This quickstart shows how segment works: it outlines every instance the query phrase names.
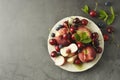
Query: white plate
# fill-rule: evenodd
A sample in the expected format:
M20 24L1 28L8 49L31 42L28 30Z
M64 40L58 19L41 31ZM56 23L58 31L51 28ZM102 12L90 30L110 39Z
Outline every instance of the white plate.
M99 38L100 42L99 40L100 45L99 45L102 49L102 51L99 55L98 53L96 57L93 61L86 63L82 64L82 66L77 67L76 65L67 63L68 64L66 64L62 66L58 66L61 68L68 71L73 72L81 72L89 69L93 67L100 59L103 53L104 49L104 41L103 36L100 29L98 27L94 22L89 19L86 18L81 16L69 16L71 17L67 17L63 19L56 23L54 27L52 28L48 37L48 48L49 54L53 51L55 50L53 46L49 44L49 39L53 38L51 37L51 33L56 33L56 27L59 27L57 26L61 24L62 25L64 21L68 20L72 18L76 18L76 17L80 19L87 19L88 20L88 24L87 26L92 32L96 32L99 34ZM54 61L54 60L52 57L51 59Z

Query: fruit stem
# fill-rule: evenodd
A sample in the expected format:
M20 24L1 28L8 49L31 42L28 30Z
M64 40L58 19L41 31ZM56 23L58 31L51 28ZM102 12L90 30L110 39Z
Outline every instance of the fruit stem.
M96 12L98 5L98 1L97 0L93 0L95 1L95 9L94 9Z

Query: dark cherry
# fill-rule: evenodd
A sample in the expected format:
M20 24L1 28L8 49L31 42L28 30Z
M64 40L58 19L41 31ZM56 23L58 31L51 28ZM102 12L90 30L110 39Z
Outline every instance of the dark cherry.
M91 10L89 14L90 14L91 17L96 17L97 16L97 12L95 10Z
M104 41L108 41L109 39L109 35L107 34L105 34L103 35Z
M108 27L107 26L107 31L108 33L112 33L114 31L112 26Z
M71 27L70 30L71 33L74 33L75 31L75 27Z
M82 48L86 46L81 42L77 42L77 46L78 48Z
M82 62L77 58L76 60L75 58L74 64L81 64Z
M75 38L74 34L72 34L71 39L74 40L75 40Z
M63 39L67 39L66 40L68 39L68 34L63 34Z
M95 40L96 38L97 40L99 36L97 32L95 32L91 34L91 38Z
M88 20L84 19L81 20L82 25L87 25L88 24Z
M49 42L51 45L56 45L57 43L56 39L50 39Z
M50 55L52 56L50 57L56 57L57 56L57 52L56 51L52 51Z
M96 39L92 41L92 44L96 47L100 46L99 45L99 41L100 40Z
M80 23L80 19L79 18L75 18L73 21L73 23L77 24Z
M60 52L60 49L58 44L56 47L55 45L55 50L58 52Z
M97 53L101 53L102 52L102 48L101 47L97 47L96 50Z

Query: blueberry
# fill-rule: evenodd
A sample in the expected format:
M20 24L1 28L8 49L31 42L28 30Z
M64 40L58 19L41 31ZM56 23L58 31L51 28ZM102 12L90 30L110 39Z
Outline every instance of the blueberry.
M60 50L63 46L64 45L59 45Z
M79 53L83 50L80 49L78 49L77 53Z
M105 2L105 6L111 6L111 2L107 1L109 2Z
M52 32L51 37L55 37L55 33L53 33Z
M56 28L57 31L64 26L60 25Z
M98 27L102 28L106 26L106 24L102 22L98 22L100 23L97 23Z

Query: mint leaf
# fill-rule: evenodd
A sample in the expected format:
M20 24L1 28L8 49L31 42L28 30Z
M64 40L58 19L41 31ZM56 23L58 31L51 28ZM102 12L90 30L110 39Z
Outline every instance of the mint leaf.
M108 25L110 25L114 22L115 18L115 15L113 7L111 6L110 8L111 14L108 19L107 22Z
M83 40L87 38L88 37L86 33L87 32L83 32L82 34L81 32L80 38L81 36L81 40Z
M74 35L76 41L80 41L80 37L76 32Z
M112 15L111 14L107 20L107 25L108 25L112 24L114 20L114 16Z
M89 37L85 39L80 42L86 43L90 43L92 41L90 37Z
M99 18L104 20L105 22L107 20L108 16L108 15L105 10L100 10L99 13L100 18L99 16Z
M89 10L89 9L88 5L85 5L82 9L83 12L88 14Z

